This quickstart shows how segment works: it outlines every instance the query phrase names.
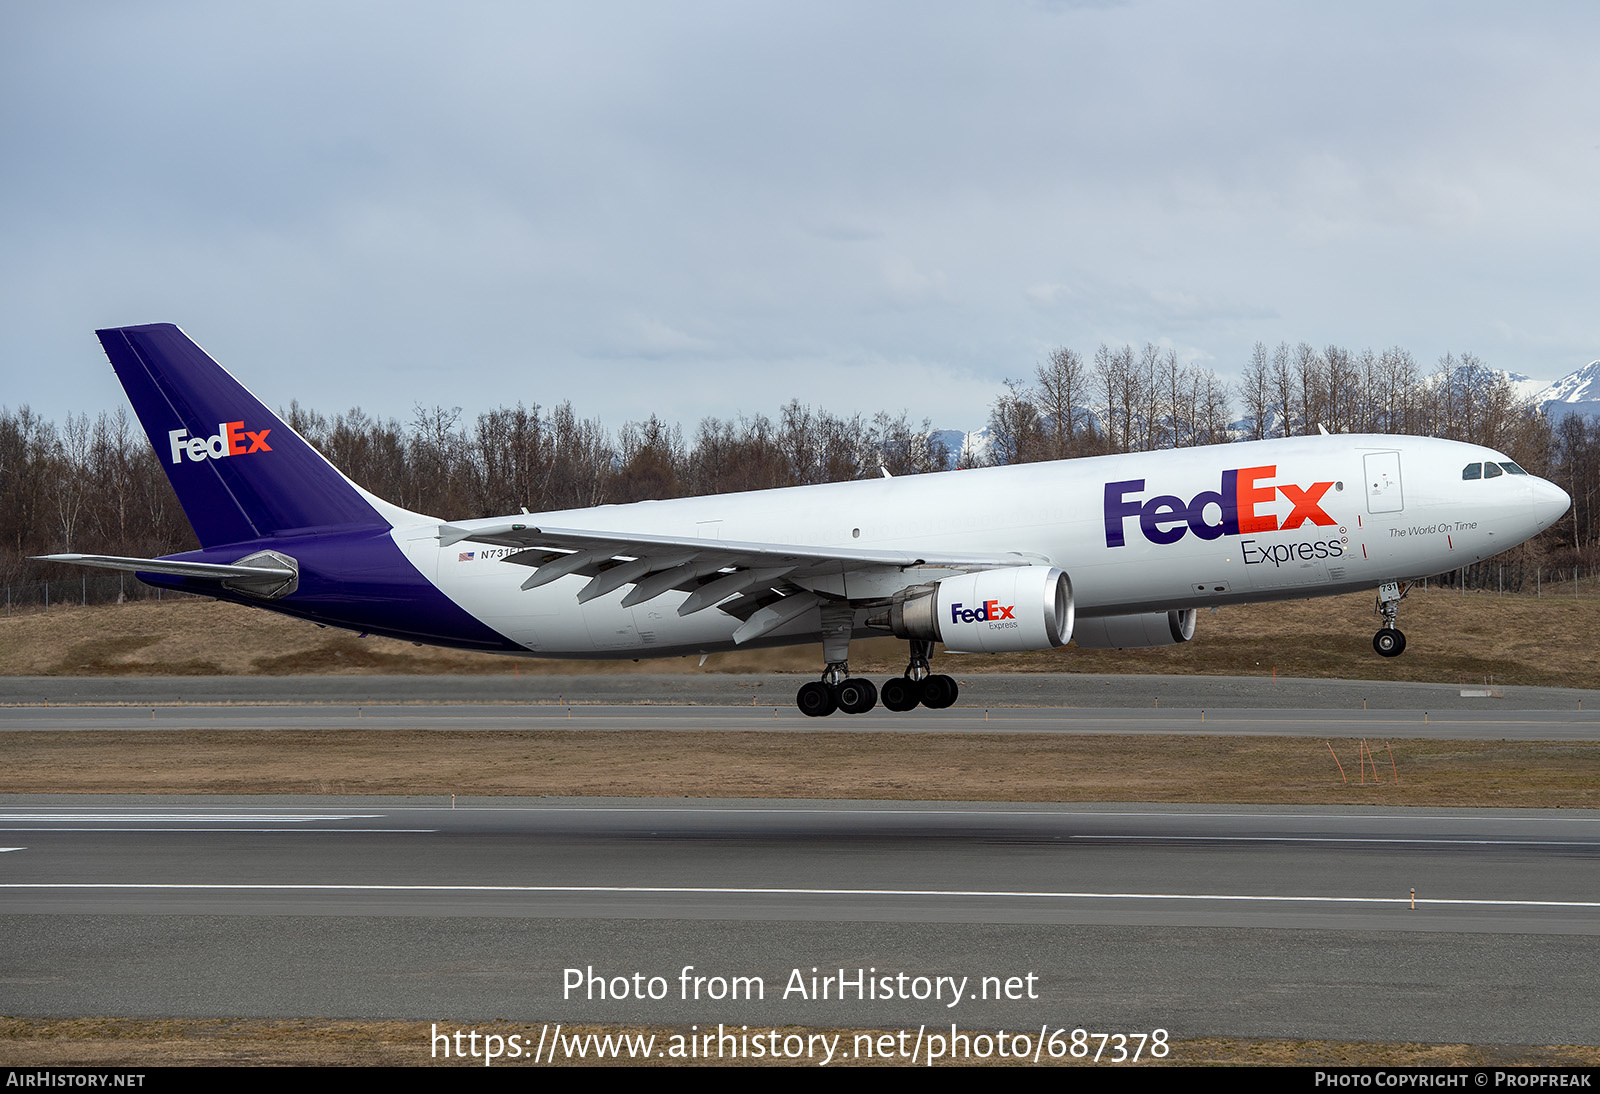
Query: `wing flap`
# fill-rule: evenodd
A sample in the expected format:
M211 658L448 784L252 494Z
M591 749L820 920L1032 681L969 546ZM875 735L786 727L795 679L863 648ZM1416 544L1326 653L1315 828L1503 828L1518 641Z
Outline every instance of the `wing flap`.
M914 553L902 550L868 550L833 545L821 546L665 536L642 533L553 528L506 522L478 524L440 524L438 533L441 546L449 546L464 540L523 549L554 548L566 551L595 550L636 558L682 551L692 552L694 558L714 554L736 560L730 565L813 565L840 564L848 568L930 566L991 568L1027 564L1032 560L1017 554L970 554L955 552Z
M631 584L621 606L633 608L674 590L691 594L678 611L683 616L714 606L745 621L736 641L745 642L789 621L800 603L816 604L818 594L877 603L911 581L905 570L975 570L1026 565L1041 561L1021 554L974 554L773 543L550 527L503 520L440 524L437 534L441 547L468 541L515 549L503 561L535 569L521 584L524 590L537 588L572 574L590 579L576 595L582 604Z

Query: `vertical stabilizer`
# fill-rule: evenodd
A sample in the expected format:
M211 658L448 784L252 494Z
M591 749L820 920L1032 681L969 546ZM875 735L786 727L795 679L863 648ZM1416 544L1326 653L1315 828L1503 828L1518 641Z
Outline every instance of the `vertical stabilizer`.
M174 324L154 324L96 331L99 338L201 544L206 547L284 534L391 525L368 497L196 345Z

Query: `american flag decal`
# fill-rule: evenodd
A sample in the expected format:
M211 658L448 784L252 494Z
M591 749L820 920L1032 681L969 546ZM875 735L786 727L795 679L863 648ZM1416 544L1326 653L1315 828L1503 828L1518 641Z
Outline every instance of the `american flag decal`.
M461 552L458 557L458 561L468 561L473 559L475 552L469 552Z

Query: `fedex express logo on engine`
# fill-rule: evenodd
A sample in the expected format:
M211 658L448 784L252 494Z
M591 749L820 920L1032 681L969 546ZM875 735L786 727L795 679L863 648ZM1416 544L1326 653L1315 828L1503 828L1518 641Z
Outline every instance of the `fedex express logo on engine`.
M998 622L1004 620L1014 620L1014 612L1016 605L1003 606L996 600L988 600L976 609L965 608L961 603L951 604L951 624L963 622Z
M1204 541L1224 536L1296 529L1307 523L1330 527L1337 523L1319 504L1334 482L1317 482L1308 487L1266 482L1276 475L1276 465L1223 470L1219 491L1202 491L1187 501L1172 495L1162 495L1141 501L1137 496L1145 492L1145 479L1106 483L1104 495L1104 522L1107 548L1125 546L1125 521L1137 516L1140 530L1148 541L1163 545L1177 542L1191 532ZM1259 508L1273 503L1280 494L1294 506L1280 525L1276 514L1258 512ZM1206 517L1215 512L1219 518L1214 524Z
M185 454L191 462L200 462L209 459L218 459L261 451L272 451L266 440L271 428L258 431L243 430L244 421L218 423L218 432L210 437L190 437L186 428L168 431L172 464L179 464Z

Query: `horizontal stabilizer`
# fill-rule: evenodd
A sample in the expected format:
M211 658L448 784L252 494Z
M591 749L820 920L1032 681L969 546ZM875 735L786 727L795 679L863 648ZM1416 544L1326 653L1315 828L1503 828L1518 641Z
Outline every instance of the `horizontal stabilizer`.
M246 557L233 564L208 563L175 559L155 559L79 554L60 554L34 557L39 560L133 572L156 573L221 582L229 588L266 599L274 599L292 592L298 581L298 567L294 560L277 552L263 551Z

